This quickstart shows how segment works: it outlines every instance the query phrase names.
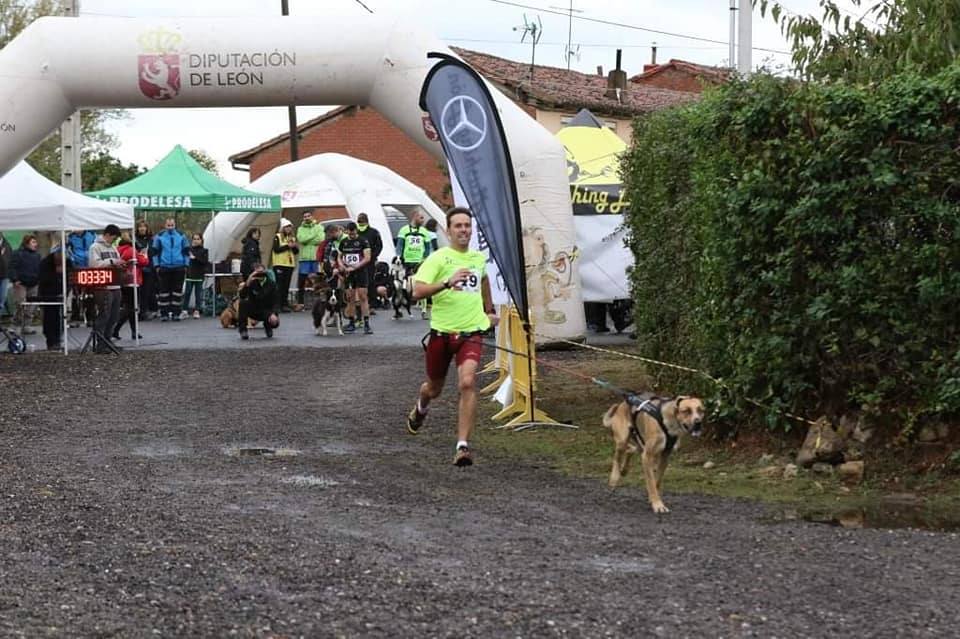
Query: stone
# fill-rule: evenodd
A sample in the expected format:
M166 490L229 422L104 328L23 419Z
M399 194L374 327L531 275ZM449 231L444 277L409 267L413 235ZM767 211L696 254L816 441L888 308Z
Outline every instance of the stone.
M833 474L835 468L830 464L822 462L812 464L812 471L817 474Z
M850 429L834 427L826 417L822 417L809 427L804 441L797 455L796 462L799 466L808 467L818 462L835 463L842 461L843 453L846 448Z
M783 470L783 479L787 480L795 478L798 476L798 466L794 464L787 464Z
M851 461L858 461L863 459L864 455L864 448L863 444L857 441L852 441L844 453L844 461L848 462Z
M864 461L850 461L842 464L837 467L837 471L841 479L850 483L858 483L862 482L864 474Z
M708 470L714 468L716 464L712 461L708 461L703 464L703 468Z
M775 465L771 465L760 469L758 472L760 476L767 478L773 478L778 477L782 475L782 470L779 466Z

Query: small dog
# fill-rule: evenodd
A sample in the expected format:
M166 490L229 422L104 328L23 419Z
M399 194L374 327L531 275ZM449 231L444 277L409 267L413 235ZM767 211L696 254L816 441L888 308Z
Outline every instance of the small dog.
M686 434L696 437L700 435L705 412L702 400L696 397L680 396L673 398L664 398L645 393L631 396L611 406L602 417L603 426L611 429L615 446L609 484L610 488L616 488L622 476L628 473L631 456L638 451L642 451L643 470L648 497L654 513L665 513L670 511L662 502L660 490L670 454L675 448L681 435Z
M402 319L401 308L405 309L409 317L411 315L412 297L412 277L407 276L406 270L399 257L394 257L390 269L390 273L393 286L392 304L394 311L393 319Z
M312 309L313 322L315 329L315 335L327 336L327 321L332 318L335 320L338 334L344 336L342 325L342 314L345 303L345 296L340 284L339 276L332 280L333 285L322 277L317 279L314 288L314 301Z

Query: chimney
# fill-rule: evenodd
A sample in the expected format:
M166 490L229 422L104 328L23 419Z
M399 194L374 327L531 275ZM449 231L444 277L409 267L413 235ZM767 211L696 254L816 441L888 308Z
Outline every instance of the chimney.
M604 96L622 103L622 94L626 91L627 85L627 73L621 69L622 50L617 48L616 59L616 68L608 73L607 84L607 89Z
M652 47L651 64L655 66L657 65L657 46L655 42L652 45Z
M604 76L603 69L602 65L598 65L597 68L597 75L601 77L603 77Z

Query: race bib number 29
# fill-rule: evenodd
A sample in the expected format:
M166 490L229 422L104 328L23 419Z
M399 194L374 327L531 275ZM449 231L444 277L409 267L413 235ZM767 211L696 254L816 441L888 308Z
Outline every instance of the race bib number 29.
M459 289L461 291L475 293L480 291L480 277L474 271L467 279L463 281Z

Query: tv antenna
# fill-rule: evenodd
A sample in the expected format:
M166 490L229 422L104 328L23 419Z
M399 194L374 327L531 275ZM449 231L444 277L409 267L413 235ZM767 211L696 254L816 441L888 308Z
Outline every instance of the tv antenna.
M524 14L524 25L513 27L514 32L522 30L521 43L525 42L529 35L532 48L530 71L530 81L533 81L535 61L535 55L536 47L542 36L543 31L542 22L538 16L536 16L536 21L527 18L526 14Z
M550 8L564 12L568 14L568 39L564 54L567 64L567 69L569 72L571 58L575 57L580 61L579 45L574 49L572 45L572 21L574 13L585 13L581 10L574 8L574 0L570 0L569 7L550 6Z

